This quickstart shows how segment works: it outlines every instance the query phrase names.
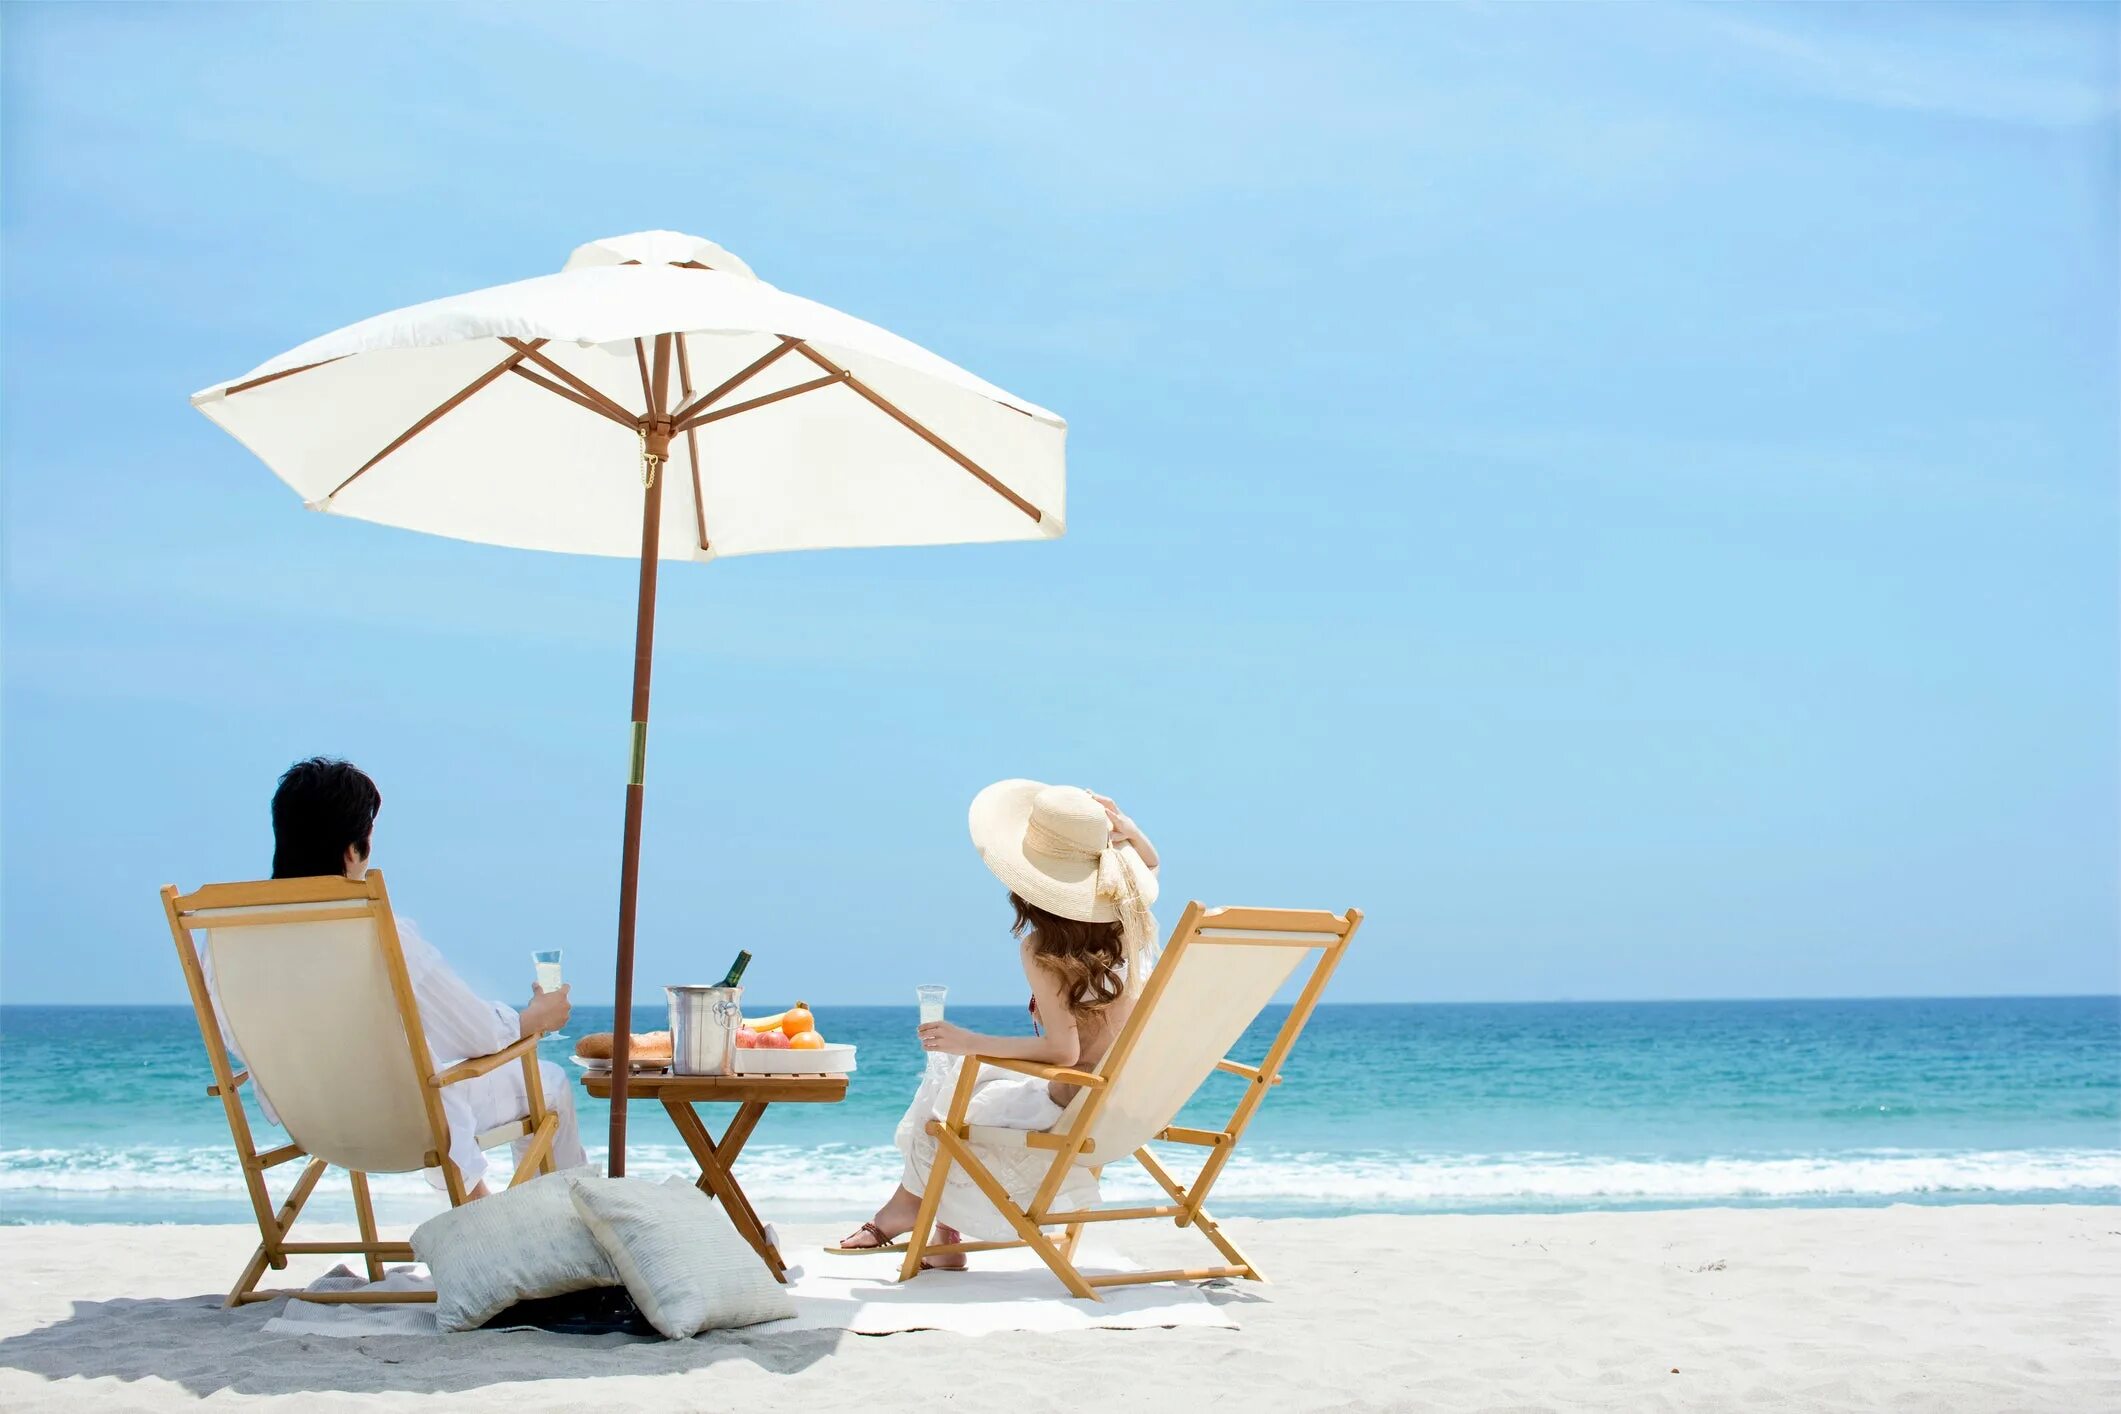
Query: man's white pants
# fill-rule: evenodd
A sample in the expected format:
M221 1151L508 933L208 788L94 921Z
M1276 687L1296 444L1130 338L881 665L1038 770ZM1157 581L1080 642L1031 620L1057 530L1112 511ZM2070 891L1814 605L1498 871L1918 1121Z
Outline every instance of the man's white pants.
M529 1106L521 1064L511 1064L500 1070L443 1088L443 1104L450 1131L450 1155L460 1169L466 1190L489 1178L490 1161L477 1147L475 1135L525 1117ZM587 1163L578 1128L572 1081L558 1064L545 1060L539 1064L544 1103L560 1119L552 1150L555 1166L563 1170ZM513 1143L515 1159L519 1164L530 1142L526 1137ZM439 1169L428 1171L429 1181L438 1187L446 1186ZM512 1174L512 1170L495 1181L498 1188Z

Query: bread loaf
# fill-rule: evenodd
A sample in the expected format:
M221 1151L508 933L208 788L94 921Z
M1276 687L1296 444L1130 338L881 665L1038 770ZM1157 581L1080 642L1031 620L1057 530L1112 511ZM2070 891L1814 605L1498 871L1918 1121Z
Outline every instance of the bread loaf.
M667 1030L647 1033L631 1033L630 1059L637 1062L668 1062L672 1055L672 1036ZM582 1058L608 1060L612 1058L614 1045L614 1033L602 1032L583 1036L577 1043L574 1053Z

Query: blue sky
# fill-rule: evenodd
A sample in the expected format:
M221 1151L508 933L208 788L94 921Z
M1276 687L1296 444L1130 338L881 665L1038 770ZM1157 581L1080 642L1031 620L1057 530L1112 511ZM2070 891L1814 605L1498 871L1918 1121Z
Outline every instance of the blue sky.
M1072 779L1118 795L1165 849L1167 899L1364 907L1373 920L1335 989L1342 1001L2114 991L2117 983L2116 9L2110 7L511 7L9 6L4 24L5 686L1 990L9 1002L182 999L154 888L263 873L271 782L291 758L322 750L360 761L386 791L376 851L401 909L495 993L527 992L530 947L562 944L584 1000L609 997L634 568L473 546L307 514L263 467L186 405L189 393L370 312L554 269L582 239L658 226L718 239L775 283L891 327L1071 420L1069 534L1060 543L779 556L670 568L663 578L643 893L641 995L753 949L760 996L884 1002L937 978L968 1000L1015 996L1002 899L964 840L964 804L994 777Z

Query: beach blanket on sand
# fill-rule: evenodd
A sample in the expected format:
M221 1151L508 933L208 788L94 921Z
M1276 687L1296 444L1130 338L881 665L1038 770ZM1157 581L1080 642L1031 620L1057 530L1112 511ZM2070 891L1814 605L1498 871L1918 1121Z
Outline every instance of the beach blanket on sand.
M843 1330L867 1335L931 1329L971 1335L1010 1331L1054 1331L1195 1326L1234 1328L1235 1293L1226 1284L1133 1286L1110 1289L1097 1304L1069 1298L1035 1255L1018 1250L974 1254L972 1271L926 1274L908 1283L897 1282L898 1255L834 1256L819 1254L788 1270L796 1316L744 1329L745 1337L806 1330ZM400 1335L440 1338L431 1305L317 1304L286 1300L262 1329L268 1335L349 1337ZM1132 1264L1086 1238L1077 1252L1084 1272L1126 1269ZM409 1289L432 1285L422 1271L393 1267L378 1288ZM342 1267L311 1285L311 1289L361 1289L367 1281Z

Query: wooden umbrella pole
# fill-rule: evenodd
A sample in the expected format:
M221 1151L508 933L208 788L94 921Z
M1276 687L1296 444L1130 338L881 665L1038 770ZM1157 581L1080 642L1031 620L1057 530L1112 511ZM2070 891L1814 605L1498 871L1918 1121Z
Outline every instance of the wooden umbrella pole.
M643 545L640 568L634 679L632 696L630 765L626 792L614 1000L614 1022L608 1169L611 1177L623 1177L625 1161L627 1084L630 1073L630 1030L640 846L643 822L646 739L649 708L661 497L660 478L644 490ZM651 436L650 456L659 454ZM667 438L661 448L667 453Z
M668 460L671 429L663 410L667 396L669 341L668 335L657 338L654 376L650 381L650 408L642 427L644 498L631 721L631 753L626 798L615 983L608 1172L612 1178L624 1176L627 1090L630 1076L630 1034L640 850L644 807L646 740L649 715L661 509L663 497L662 474ZM644 350L643 373L648 374Z

